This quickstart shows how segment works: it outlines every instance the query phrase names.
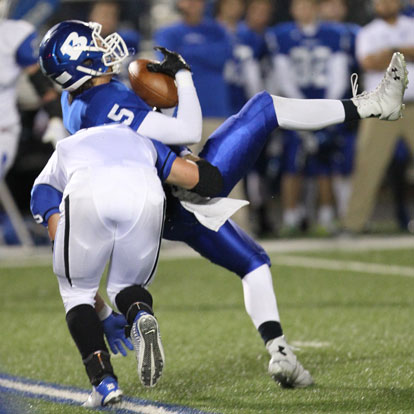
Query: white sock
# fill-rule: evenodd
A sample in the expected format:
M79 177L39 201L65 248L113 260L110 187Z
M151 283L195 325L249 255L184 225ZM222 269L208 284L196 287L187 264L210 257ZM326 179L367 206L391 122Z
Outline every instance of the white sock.
M272 95L277 119L279 126L286 129L301 130L316 130L340 123L345 122L345 110L341 100L317 99L296 99L286 98Z
M339 218L341 219L345 216L352 188L351 185L351 177L337 176L339 177L334 177L333 182L333 189Z
M271 273L268 265L262 265L246 275L242 279L242 283L244 295L245 308L253 323L256 329L265 322L272 321L280 321L277 305L276 297L274 292Z
M332 205L323 205L319 208L318 213L318 222L321 226L329 228L332 224L334 219L335 214L334 213L334 209Z

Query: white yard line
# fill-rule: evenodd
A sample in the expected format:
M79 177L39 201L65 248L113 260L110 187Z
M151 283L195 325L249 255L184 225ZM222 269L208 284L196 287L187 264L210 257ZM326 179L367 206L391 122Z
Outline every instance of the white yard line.
M364 273L378 275L393 275L409 277L414 277L414 268L403 266L360 262L344 260L337 260L299 256L279 255L274 256L273 264L276 265L292 267L298 267L318 269L329 270L340 272L342 271Z
M305 251L317 251L332 250L345 251L409 249L414 249L414 236L394 236L392 237L364 237L348 239L307 239L285 240L272 240L260 241L260 243L269 254L276 253L287 253ZM0 246L0 268L8 267L51 266L51 251L50 247L33 248L11 247ZM160 257L160 261L171 260L177 260L185 258L199 258L199 254L184 244L179 242L173 242L163 241Z
M31 398L39 398L63 404L73 404L80 405L85 402L89 394L88 391L65 389L58 385L45 383L39 384L24 381L18 378L8 378L0 377L0 391L17 393L19 395ZM161 404L156 402L144 401L140 401L136 399L128 398L114 407L114 410L121 410L126 413L147 414L171 414L175 413L188 414L199 412L201 414L201 412L193 409L182 406L170 406Z

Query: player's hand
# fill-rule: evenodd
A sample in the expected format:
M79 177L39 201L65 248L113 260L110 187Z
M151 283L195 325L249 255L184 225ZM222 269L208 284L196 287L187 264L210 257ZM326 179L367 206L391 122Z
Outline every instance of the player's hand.
M48 125L42 137L42 142L47 143L51 143L55 147L58 142L68 136L68 133L64 126L61 118L57 117L52 117L49 121Z
M110 316L103 320L102 323L105 335L108 343L112 352L117 355L118 351L124 356L127 356L126 348L133 351L133 346L129 339L125 335L125 331L124 329L127 324L127 322L123 315L119 314L113 311Z
M148 63L147 68L150 72L154 72L163 73L173 78L175 78L176 73L180 70L185 69L191 71L190 67L183 58L180 54L171 51L165 48L157 45L154 49L161 52L164 56L164 60L159 63Z

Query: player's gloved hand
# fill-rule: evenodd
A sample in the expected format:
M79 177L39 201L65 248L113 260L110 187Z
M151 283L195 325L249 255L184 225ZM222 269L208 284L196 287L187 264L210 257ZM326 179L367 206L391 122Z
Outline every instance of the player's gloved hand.
M61 118L57 117L52 117L49 121L48 125L42 137L42 142L47 143L51 143L55 148L57 142L67 137L68 133L64 126Z
M117 355L118 351L124 356L127 356L126 348L133 351L133 346L129 339L125 335L125 331L124 329L127 324L127 322L124 316L113 311L107 318L102 321L103 328L108 343L112 352Z
M173 78L175 78L176 73L180 70L185 69L191 71L190 67L183 58L180 54L171 51L161 46L157 46L153 49L160 51L164 56L163 62L155 63L151 63L153 62L147 64L147 69L151 72L163 73Z

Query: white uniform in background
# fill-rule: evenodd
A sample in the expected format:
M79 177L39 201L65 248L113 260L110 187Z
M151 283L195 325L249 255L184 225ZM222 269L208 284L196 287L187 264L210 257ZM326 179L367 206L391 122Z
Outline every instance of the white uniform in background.
M48 184L63 193L59 222L55 239L53 260L54 272L58 275L59 286L66 312L77 305L86 303L94 306L94 297L107 262L111 259L108 275L107 291L112 302L121 290L134 284L145 286L150 283L156 268L164 218L164 192L155 167L157 152L151 141L139 135L122 124L82 130L73 136L59 142L54 153L33 185Z
M12 164L16 154L20 130L20 120L16 105L16 85L22 68L16 60L16 53L24 40L35 31L34 27L30 24L24 21L4 20L0 20L0 60L1 64L0 69L0 100L1 104L0 119L0 179L3 177Z
M357 37L356 46L356 56L359 61L372 54L388 48L394 49L398 49L402 47L414 47L414 18L400 15L395 24L391 25L382 19L377 18L367 25L362 28ZM371 91L375 89L383 77L383 71L366 71L364 74L364 90ZM406 64L407 66L409 83L405 94L404 101L414 102L414 62L407 60Z

